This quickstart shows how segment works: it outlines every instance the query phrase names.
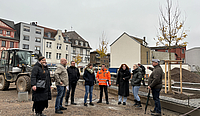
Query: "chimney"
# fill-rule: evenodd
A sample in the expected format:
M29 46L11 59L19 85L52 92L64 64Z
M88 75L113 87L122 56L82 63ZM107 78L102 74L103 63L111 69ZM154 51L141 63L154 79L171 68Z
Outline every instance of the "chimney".
M67 32L66 28L65 30L65 34Z
M146 38L144 37L143 36L144 42L146 42Z
M35 23L37 27L37 22L35 22Z

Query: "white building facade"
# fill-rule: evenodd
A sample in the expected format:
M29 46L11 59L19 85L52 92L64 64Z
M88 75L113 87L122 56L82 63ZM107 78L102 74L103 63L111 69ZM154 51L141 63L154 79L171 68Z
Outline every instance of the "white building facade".
M199 67L200 67L200 47L196 47L188 50L186 50L185 57L186 63L190 65L191 69L191 71L196 71L196 68Z

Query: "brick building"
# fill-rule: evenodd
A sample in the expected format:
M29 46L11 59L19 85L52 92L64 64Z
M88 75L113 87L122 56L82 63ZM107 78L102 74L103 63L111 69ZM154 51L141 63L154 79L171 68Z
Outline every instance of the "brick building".
M19 44L19 38L15 37L16 35L16 31L14 26L14 22L12 21L7 20L3 19L0 19L0 58L1 56L1 52L4 50L11 48L18 48Z
M97 67L101 65L101 64L105 64L106 68L109 68L110 66L110 54L108 54L102 58L100 58L100 56L98 52L96 51L92 51L94 52L90 52L90 63L92 63L94 67Z

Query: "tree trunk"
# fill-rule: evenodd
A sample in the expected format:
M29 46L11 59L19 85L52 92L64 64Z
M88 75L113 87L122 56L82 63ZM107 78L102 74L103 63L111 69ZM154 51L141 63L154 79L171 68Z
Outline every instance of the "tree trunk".
M170 61L168 65L169 65L169 71L168 69L169 74L168 81L168 91L171 92L172 92L171 87L171 63ZM169 60L171 61L171 47L169 45Z

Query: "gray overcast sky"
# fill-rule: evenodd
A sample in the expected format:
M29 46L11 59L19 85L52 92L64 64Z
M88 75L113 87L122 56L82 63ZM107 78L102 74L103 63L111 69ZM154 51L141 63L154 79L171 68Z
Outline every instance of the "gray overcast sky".
M29 23L35 20L40 25L48 27L55 29L67 30L71 30L71 26L73 27L72 29L79 33L85 40L89 41L91 47L95 50L98 46L99 37L101 37L103 31L104 31L109 42L109 45L116 39L124 32L126 32L131 35L141 38L146 37L149 44L149 46L155 46L156 42L152 39L155 38L157 34L158 24L158 18L160 13L159 8L160 5L166 5L166 0L1 0L0 5L0 17L5 19L12 20L16 23L21 22ZM200 17L200 0L178 0L179 6L182 13L181 15L187 17L185 24L185 29L189 29L188 36L186 40L189 44L188 43L187 49L189 49L200 45L199 37L200 25L199 21Z

